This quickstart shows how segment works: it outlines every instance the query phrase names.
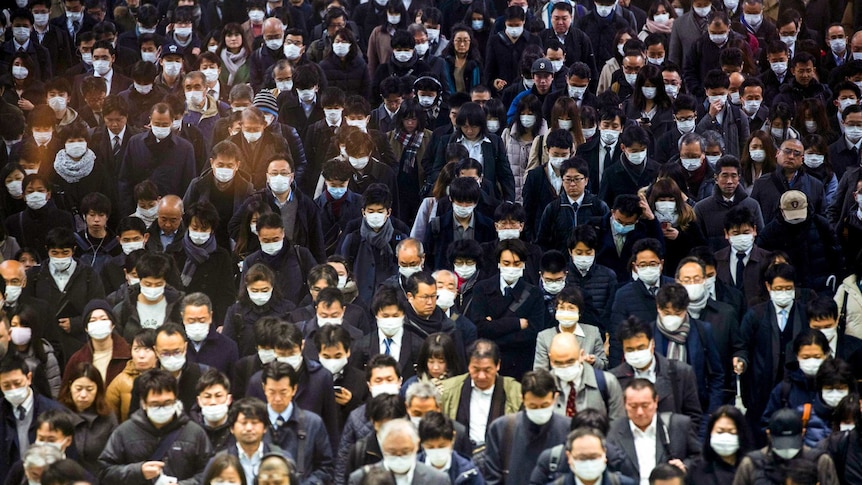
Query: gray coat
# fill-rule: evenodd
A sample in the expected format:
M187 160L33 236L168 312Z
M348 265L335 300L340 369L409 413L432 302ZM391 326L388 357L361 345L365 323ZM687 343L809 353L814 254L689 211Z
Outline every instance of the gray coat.
M713 195L698 202L694 208L696 220L706 238L711 251L715 252L729 245L724 233L724 219L727 213L732 209L739 206L749 209L754 216L757 231L762 232L764 225L761 209L757 201L749 197L741 183L737 188L732 202L725 202L718 186L714 186Z
M537 426L527 418L525 410L512 415L506 415L496 419L487 429L486 438L486 470L483 472L487 485L520 484L529 483L530 476L540 454L546 449L565 442L570 426L571 419L554 413L550 421L544 425Z
M684 415L676 414L670 415L667 423L663 422L663 417L669 417L663 413L656 418L656 464L665 463L673 459L678 459L688 462L701 454L701 444L697 437L697 427L692 425L690 418ZM634 478L636 481L640 481L640 472L634 440L629 419L621 419L613 422L608 434L607 441L619 447L623 453L623 457L615 468L625 476Z
M717 131L723 135L726 146L725 154L728 154L740 157L742 153L742 148L749 138L750 134L748 119L738 107L727 102L723 111L722 121L720 125L708 114L708 105L704 104L699 106L698 115L700 118L696 126L695 131L702 136L706 131L711 130Z
M592 367L599 369L606 369L609 362L604 350L603 340L598 328L592 325L578 323L578 328L583 331L583 335L576 334L576 339L586 355L595 355L596 360ZM550 370L549 359L549 348L555 335L561 332L558 327L553 327L539 332L536 343L536 348L533 367L534 370L542 369L546 370Z
M412 485L450 485L450 481L448 475L418 461L413 474ZM377 464L365 466L352 472L349 477L349 485L358 485L362 483L365 476L370 469L383 467L382 462Z
M672 28L669 48L668 59L681 67L688 52L705 31L699 28L694 18L694 11L690 10L675 20Z
M594 369L585 363L582 381L576 390L576 410L580 412L589 408L598 410L608 416L610 421L624 417L625 413L622 390L618 381L610 372ZM555 412L563 416L566 416L566 399L563 389L567 384L556 379L560 391L555 402ZM596 376L596 372L603 372L607 389L608 399L606 403L598 386Z

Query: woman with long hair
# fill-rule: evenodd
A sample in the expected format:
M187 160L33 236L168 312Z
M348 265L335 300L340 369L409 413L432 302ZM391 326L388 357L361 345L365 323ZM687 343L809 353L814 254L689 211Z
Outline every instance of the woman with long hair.
M371 78L358 41L353 31L346 26L336 31L328 54L319 64L326 76L329 86L342 88L346 95L359 95L367 98L371 93Z
M695 213L691 206L684 201L682 192L676 182L669 178L661 178L653 184L648 193L647 202L661 225L665 241L664 274L673 277L679 261L686 257L693 248L707 244L705 238L696 220Z
M28 305L21 305L16 313L12 315L10 322L11 326L10 331L11 344L9 350L16 352L24 358L34 376L38 367L41 369L47 379L51 397L56 398L59 394L61 383L61 374L57 356L52 345L43 338L44 330L36 309ZM12 286L7 286L6 290L8 295Z
M838 179L834 172L830 159L828 139L825 135L815 134L804 136L803 140L804 152L803 161L805 174L806 173L823 182L824 192L824 203L826 207L830 207L834 202L838 187Z
M515 115L512 121L503 133L502 137L508 159L515 181L515 202L522 202L521 192L526 174L529 156L536 136L545 136L548 132L547 124L541 115L541 103L537 96L529 94L520 99L517 105Z
M730 405L724 405L715 410L709 418L706 429L708 433L705 440L702 455L689 465L686 484L701 484L731 485L737 468L743 457L755 447L751 432L748 427L742 412Z
M404 393L415 382L432 382L437 388L442 390L442 386L445 379L465 372L463 355L459 357L454 340L450 335L443 333L433 333L424 340L418 353L416 365L416 375L408 379L402 386Z
M472 29L463 23L453 25L450 37L450 41L442 55L447 68L446 74L451 94L456 92L469 93L472 88L481 83L482 67L482 61L479 44L473 33Z
M622 108L628 119L637 120L639 124L651 134L653 139L657 139L675 125L671 105L671 101L665 91L661 68L652 64L645 64L637 75L632 96L625 101Z
M76 417L75 430L73 442L77 449L80 463L89 471L95 475L101 470L97 460L104 449L111 434L117 426L117 420L106 400L106 390L100 373L92 364L84 362L77 365L69 373L69 378L64 384L60 392L59 401L69 409Z
M740 180L741 184L750 196L755 181L763 176L767 176L773 172L777 166L777 161L776 156L777 152L775 143L769 133L763 130L757 130L751 134L748 141L743 147L743 151L740 158L741 169Z

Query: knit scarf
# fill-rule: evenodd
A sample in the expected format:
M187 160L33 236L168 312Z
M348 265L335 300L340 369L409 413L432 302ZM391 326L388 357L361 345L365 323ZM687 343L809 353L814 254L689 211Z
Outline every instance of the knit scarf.
M95 155L93 151L88 149L81 159L77 160L72 159L66 152L64 148L57 153L54 163L55 172L68 183L76 183L89 175L92 171L94 167Z
M690 329L690 321L685 321L676 331L671 331L665 328L660 317L657 320L657 328L669 341L667 352L668 359L686 362L686 343Z
M229 74L228 79L228 85L232 85L235 74L247 61L247 54L245 48L243 46L237 54L231 54L227 49L223 49L220 56Z
M399 129L395 133L395 138L403 147L400 163L401 171L407 173L412 173L416 165L416 156L424 137L424 131L417 130L411 134Z
M709 292L705 290L700 300L696 301L691 301L688 308L688 311L693 318L699 319L702 311L707 304L709 297Z
M393 227L390 219L387 219L384 224L378 232L375 232L363 219L360 229L360 234L363 240L367 242L372 247L382 252L393 253L389 243L394 233L394 227Z
M183 248L186 255L186 261L182 271L181 278L183 285L189 286L198 266L207 260L210 256L217 248L215 235L211 235L209 239L201 246L196 245L191 241L188 231L182 239Z
M646 30L651 33L666 34L666 35L670 34L673 26L674 19L670 19L665 23L659 23L647 18L646 25Z

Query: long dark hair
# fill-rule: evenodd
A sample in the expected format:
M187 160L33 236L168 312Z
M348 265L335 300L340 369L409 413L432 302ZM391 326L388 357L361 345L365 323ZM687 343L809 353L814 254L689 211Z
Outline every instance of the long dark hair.
M417 374L421 376L428 376L427 361L431 358L436 358L443 359L446 363L447 369L446 373L448 376L459 375L465 371L462 366L457 356L454 340L448 334L442 333L435 333L428 336L423 342L420 348L417 358Z
M21 327L31 328L31 337L29 345L32 350L34 355L43 365L47 365L47 353L44 346L42 338L44 333L40 319L36 309L29 305L23 304L18 310L9 320L17 316Z
M737 463L750 451L754 448L754 443L751 432L742 413L736 407L729 405L723 405L714 411L710 417L707 426L707 432L703 450L704 458L709 462L719 461L722 458L714 451L710 445L711 435L712 430L719 419L726 417L734 422L737 429L737 435L739 438L739 448L736 454Z
M96 384L96 396L91 408L100 416L107 416L113 413L106 400L106 387L100 373L92 363L88 362L82 362L75 366L72 370L68 377L63 382L60 390L59 397L59 402L77 414L77 409L71 394L71 387L75 380L82 378L87 378Z

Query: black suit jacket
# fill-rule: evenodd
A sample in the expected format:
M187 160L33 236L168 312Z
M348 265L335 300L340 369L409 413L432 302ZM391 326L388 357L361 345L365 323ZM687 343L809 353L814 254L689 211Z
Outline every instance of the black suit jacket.
M599 194L600 182L608 172L609 168L619 163L622 152L619 142L615 145L611 153L612 154L610 164L606 161L604 165L604 171L600 172L599 167L600 153L604 148L599 136L595 136L594 138L577 148L576 155L586 160L589 165L589 170L588 191L594 194Z
M761 276L764 265L766 265L771 255L770 252L756 246L752 248L748 263L745 267L743 282L743 293L747 298L746 302L748 306L754 306L758 301L762 301L762 297L765 293L765 288L761 282ZM715 253L716 263L717 279L732 287L736 287L733 279L731 275L730 265L736 265L736 256L735 251L732 255L732 247L728 246Z
M123 164L126 156L129 141L131 137L144 131L144 130L127 124L126 129L120 141L121 147L117 157L113 157L113 138L114 134L109 132L107 128L103 127L97 128L92 135L91 140L88 146L93 150L96 155L96 159L106 164L109 169L109 173L116 179L116 175Z
M656 464L666 463L672 459L687 460L695 458L701 454L701 446L697 436L697 426L685 415L674 414L667 416L662 413L656 417ZM629 419L619 419L612 424L607 437L608 442L617 445L622 451L622 458L616 469L625 476L640 481L640 472L634 440ZM663 418L669 418L666 424Z
M76 54L75 45L66 29L59 29L54 26L49 26L48 30L44 35L40 43L49 53L53 70L57 74L63 73L73 65L79 59L72 56ZM38 40L38 36L34 31L31 35L31 41L35 39Z
M402 379L406 379L415 375L415 364L418 358L420 348L422 344L422 339L415 334L409 332L404 329L401 343L401 349L398 361ZM378 330L374 329L355 344L351 351L350 364L362 370L364 370L368 361L372 356L380 354L380 342Z
M132 86L133 82L132 80L124 75L115 67L111 79L110 90L110 94L117 94ZM74 81L71 104L74 108L78 109L84 106L85 104L82 91L82 86L84 79L93 73L85 73L75 76Z
M80 22L80 26L73 36L68 29L68 20L65 14L54 18L49 21L50 27L61 29L69 34L72 41L72 45L75 45L75 38L78 34L91 31L96 23L92 17L85 12Z

